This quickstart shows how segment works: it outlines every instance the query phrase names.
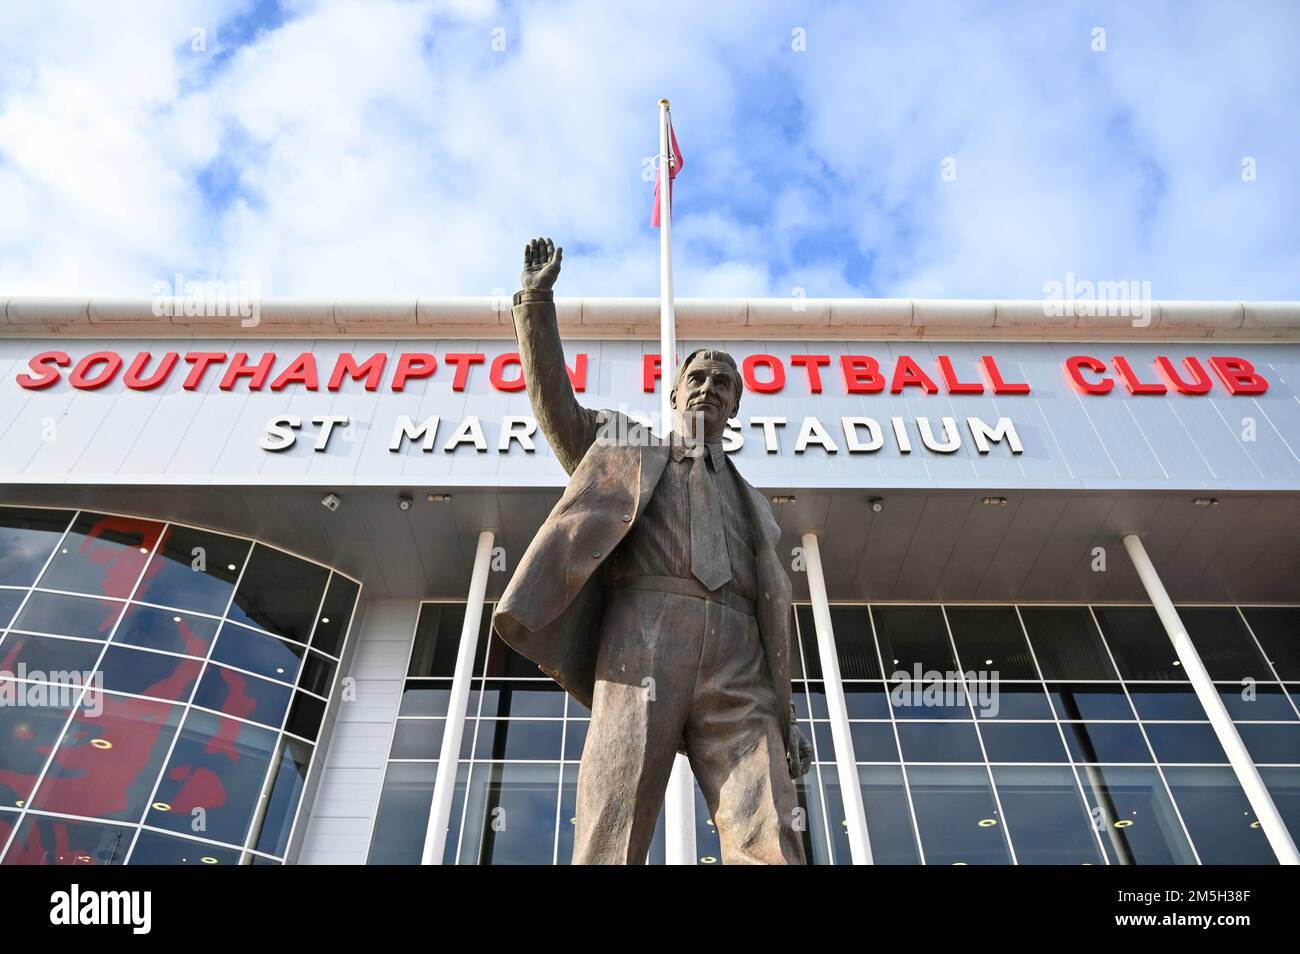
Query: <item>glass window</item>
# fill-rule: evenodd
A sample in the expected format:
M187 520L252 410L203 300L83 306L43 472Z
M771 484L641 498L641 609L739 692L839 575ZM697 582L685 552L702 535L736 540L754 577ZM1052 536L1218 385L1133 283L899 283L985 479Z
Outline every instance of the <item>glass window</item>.
M1048 691L1058 718L1064 720L1134 720L1135 714L1121 685L1080 684L1049 684Z
M470 762L460 762L457 768L451 813L448 825L446 843L443 855L443 865L456 865L461 839L461 832L470 772ZM427 828L427 820L421 826Z
M899 762L898 750L892 724L885 722L850 722L850 730L855 760L860 763L867 762Z
M217 665L209 665L194 695L193 704L225 714L264 724L278 730L283 721L293 689Z
M833 763L835 759L835 748L829 723L824 721L811 722L811 731L808 724L800 723L799 728L813 742L816 761Z
M1293 839L1300 842L1300 768L1274 768L1266 767L1260 769L1260 775Z
M13 626L16 630L106 640L125 604L101 599L40 592L33 592Z
M198 710L189 711L145 822L151 826L183 833L199 833L210 839L237 846L242 844L277 744L275 732Z
M11 622L27 591L16 589L6 589L0 588L0 631L4 630Z
M299 687L328 699L332 687L337 663L325 656L313 650L307 654L299 681Z
M825 719L829 717L829 712L824 683L820 681L806 683L806 693L803 702L807 710L807 717L813 719Z
M305 647L253 630L227 622L223 625L211 656L213 660L269 678L285 682L295 682L305 651Z
M42 588L121 598L130 596L163 528L163 524L134 518L82 512L78 517L38 583Z
M69 698L67 707L57 707L46 704L28 705L27 687L3 680L0 689L9 704L0 706L0 786L0 806L7 808L20 808L24 807L46 762L62 731L74 700ZM35 700L44 703L48 700Z
M999 680L1038 679L1038 672L1014 608L1007 606L980 607L963 606L945 608L961 666L967 672L996 673Z
M831 622L842 679L881 679L880 668L867 607L858 605L830 605ZM807 669L807 678L821 679L822 675L816 639L815 624L811 604L800 604L796 608Z
M868 825L868 835L874 863L880 865L914 865L919 863L913 825L901 768L892 766L858 766L858 772ZM835 819L842 838L846 839L847 829L841 812Z
M824 865L837 863L834 852L842 848L842 854L847 858L849 851L847 840L847 828L843 823L844 814L839 790L833 778L833 770L824 780L818 766L814 765L799 779L795 780L796 808L802 812L803 826L800 834L808 864ZM828 831L830 816L840 821L838 833ZM825 807L823 811L823 790L826 790ZM842 845L834 844L837 839ZM832 790L826 786L835 786Z
M0 672L11 674L17 678L65 684L81 685L94 669L102 647L99 643L78 640L36 636L10 632L0 643Z
M169 866L183 865L234 866L239 864L241 851L147 830L141 830L130 856L130 865Z
M326 703L314 697L300 692L296 692L285 727L287 731L311 741L316 740L323 722L326 707Z
M981 766L909 766L907 772L917 824L927 864L1009 864L1011 860L1003 835L1003 824L992 795L986 770Z
M869 612L865 606L831 605L830 610L831 618L842 679L880 679L882 674L872 632Z
M922 676L928 671L948 672L957 670L942 612L938 606L872 606L872 612L885 668L890 676L900 669L912 673L919 666Z
M811 719L806 683L800 681L792 684L792 699L795 709L795 718L799 721L807 721Z
M72 520L73 511L0 507L0 585L28 586L32 584Z
M1063 722L1061 726L1074 761L1093 763L1143 763L1152 761L1149 750L1137 723L1097 723Z
M331 578L322 609L312 639L314 648L337 658L341 652L359 590L358 584L335 572Z
M228 613L229 619L302 643L308 643L320 607L329 573L328 569L258 543L254 548L247 567Z
M566 731L564 747L564 756L566 760L580 760L590 724L590 719L579 719L569 718L566 723Z
M132 645L202 658L206 657L219 625L217 620L164 609L160 609L132 604L127 609L118 628L113 634L113 642Z
M407 680L404 686L398 716L446 716L451 690L451 680Z
M389 763L377 809L367 864L376 865L418 865L421 860L423 844L427 832L431 798L436 776L436 763ZM454 846L455 838L449 838L449 843Z
M460 635L464 620L464 604L454 603L425 603L420 609L407 676L418 677L454 677Z
M203 664L195 659L110 646L99 665L106 690L149 696L161 699L187 702Z
M396 724L391 747L390 759L412 759L435 760L439 757L445 726L445 719L399 719ZM472 731L472 724L465 727Z
M152 558L136 593L136 600L180 608L218 616L224 613L250 548L248 541L200 529L171 525L164 534L161 545Z
M1187 677L1178 661L1172 644L1154 608L1147 606L1128 607L1096 607L1095 612L1105 638L1113 653L1123 678L1134 680L1162 680L1185 681Z
M1216 689L1231 718L1237 721L1296 721L1297 715L1282 687L1278 685L1259 684L1249 681L1244 685L1217 685Z
M90 822L27 814L2 862L6 865L119 865L124 863L134 833L133 829Z
M1241 615L1235 607L1178 607L1178 614L1207 671L1212 679L1237 680L1248 678L1271 680L1273 676L1244 623Z
M474 758L497 760L560 760L562 753L562 741L563 723L558 720L537 720L515 719L506 720L480 719L474 746Z
M973 722L959 723L935 723L901 722L896 724L904 760L910 762L979 762L983 760Z
M467 795L463 838L459 857L462 864L551 864L554 852L560 776L560 764L480 763L474 765Z
M1252 759L1257 763L1288 764L1300 763L1300 725L1268 725L1248 724L1238 724L1237 729Z
M1164 763L1227 763L1227 758L1210 724L1206 723L1145 723L1144 727L1157 761Z
M96 693L93 704L80 707L60 743L34 797L32 807L41 811L134 822L142 814L178 725L182 708L168 703Z
M1169 767L1164 774L1184 822L1203 864L1275 864L1277 860L1231 768L1188 767Z
M1153 767L1079 766L1076 770L1089 803L1089 813L1101 833L1103 849L1111 864L1195 864L1196 860L1162 782Z
M487 680L482 691L481 716L486 717L558 717L563 715L565 694L557 684L549 680L524 681Z
M1053 720L1053 712L1041 683L998 682L996 686L996 694L992 696L989 705L975 705L975 716L980 719L1019 720Z
M544 675L536 664L517 652L492 632L486 662L486 675L505 677L540 677ZM477 645L481 646L488 641L488 633L490 626L490 613L485 610L481 622Z
M1119 679L1087 607L1022 607L1020 612L1029 638L1045 679L1054 680L1114 680Z
M994 779L1007 820L1007 824L1018 864L1100 864L1105 863L1070 768L1039 766L999 766L993 768Z
M254 843L255 850L274 855L283 855L287 848L294 817L304 786L313 751L312 746L294 739L284 738L280 744L280 753L260 830Z
M695 783L694 788L697 862L702 865L723 864L719 832L699 786Z
M1262 607L1258 608L1243 608L1243 612L1250 627L1280 679L1284 681L1300 681L1300 607Z
M797 619L797 625L792 624L790 632L793 662L798 664L792 667L792 675L803 678L823 679L816 639L815 625L810 606L803 604L798 604L793 608Z
M1056 725L1051 723L986 723L979 727L989 762L1009 763L1044 762L1065 763L1069 760Z
M557 844L556 864L567 865L572 863L576 822L576 807L578 766L566 765L562 767Z
M25 513L0 506L0 822L17 825L22 810L133 823L131 827L83 824L27 825L13 836L24 839L8 860L49 861L48 849L66 852L82 834L89 845L107 831L115 841L110 851L66 855L75 863L119 862L143 823L176 833L149 832L139 839L138 863L239 863L245 830L255 814L259 819L256 863L279 864L292 829L328 703L292 683L329 693L339 668L339 658L291 641L292 637L341 653L360 585L339 576L326 593L332 571L237 537L135 518L63 511ZM197 837L226 843L193 858ZM221 622L241 570L244 587L231 604L232 621Z
M1146 720L1203 721L1208 716L1190 684L1152 684L1130 683L1128 689L1133 704L1140 718Z
M843 687L848 718L853 719L888 719L890 708L884 684L880 682L844 682Z

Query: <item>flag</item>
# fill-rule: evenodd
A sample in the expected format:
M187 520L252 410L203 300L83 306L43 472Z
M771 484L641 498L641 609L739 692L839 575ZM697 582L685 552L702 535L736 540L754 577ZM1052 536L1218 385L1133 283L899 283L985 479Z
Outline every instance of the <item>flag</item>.
M669 199L670 205L672 200L671 182L684 166L684 160L675 137L675 132L669 118L669 133L672 154L675 161L671 164L669 174ZM656 174L654 196L654 202L651 219L651 227L660 228L660 194L662 169L657 169Z

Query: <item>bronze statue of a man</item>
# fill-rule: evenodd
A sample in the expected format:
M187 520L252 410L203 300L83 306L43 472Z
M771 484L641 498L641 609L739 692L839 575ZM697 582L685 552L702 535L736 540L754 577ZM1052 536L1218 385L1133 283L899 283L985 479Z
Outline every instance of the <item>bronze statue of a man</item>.
M795 779L807 771L812 749L794 724L790 676L790 583L775 547L780 533L767 500L744 480L721 449L724 428L739 406L743 382L733 359L723 351L697 350L684 361L673 386L673 439L663 441L619 412L587 409L577 402L568 378L552 299L563 253L549 240L535 239L526 246L521 290L514 297L513 319L533 413L570 479L565 492L525 553L493 615L499 635L593 711L578 778L574 864L641 864L645 861L675 755L684 748L717 827L724 863L804 864L805 859L796 817Z

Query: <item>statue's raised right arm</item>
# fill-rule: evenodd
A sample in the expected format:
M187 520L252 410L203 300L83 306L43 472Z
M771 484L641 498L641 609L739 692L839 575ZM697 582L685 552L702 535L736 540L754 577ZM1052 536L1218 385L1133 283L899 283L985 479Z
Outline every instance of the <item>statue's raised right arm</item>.
M525 245L521 289L514 297L513 315L516 338L530 402L537 421L566 473L573 473L596 437L598 413L582 406L576 400L568 375L558 327L552 289L560 271L562 252L550 239L537 238Z

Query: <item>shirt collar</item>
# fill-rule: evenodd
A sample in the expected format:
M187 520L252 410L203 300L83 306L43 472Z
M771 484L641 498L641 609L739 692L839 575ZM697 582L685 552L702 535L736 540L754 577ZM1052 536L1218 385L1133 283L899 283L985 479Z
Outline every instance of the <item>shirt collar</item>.
M707 442L705 446L711 458L714 470L718 471L725 466L726 455L721 442ZM692 453L696 444L684 442L680 439L675 438L670 446L670 453L673 461L679 462Z

